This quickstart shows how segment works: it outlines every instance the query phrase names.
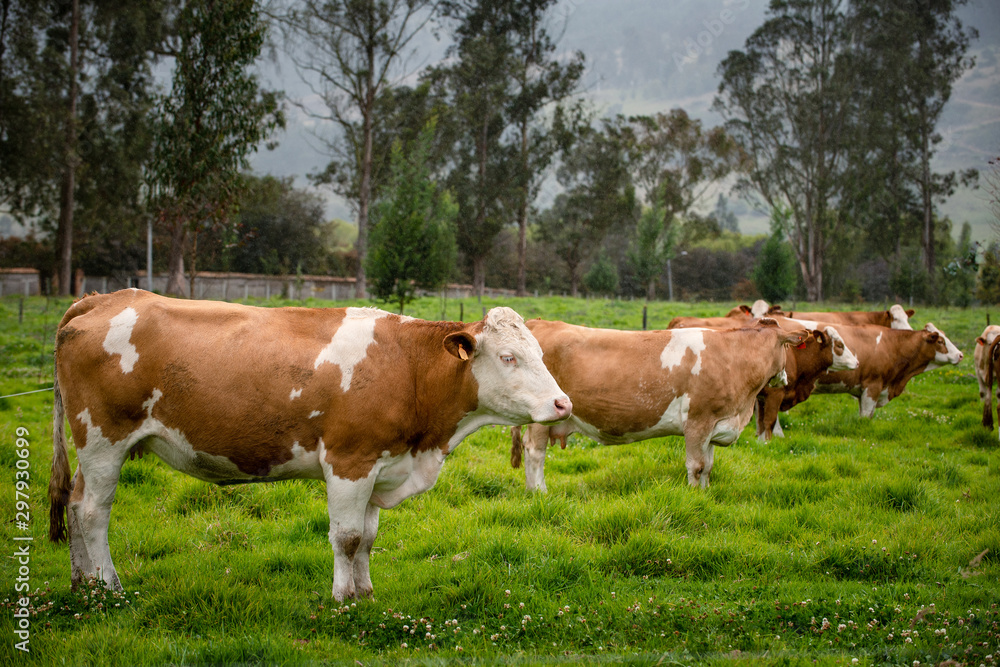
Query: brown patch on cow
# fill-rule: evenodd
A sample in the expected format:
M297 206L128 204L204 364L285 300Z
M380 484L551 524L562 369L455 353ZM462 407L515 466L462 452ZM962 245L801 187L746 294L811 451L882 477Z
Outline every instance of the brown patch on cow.
M353 559L361 543L362 534L355 532L337 534L336 539L339 545L348 559Z

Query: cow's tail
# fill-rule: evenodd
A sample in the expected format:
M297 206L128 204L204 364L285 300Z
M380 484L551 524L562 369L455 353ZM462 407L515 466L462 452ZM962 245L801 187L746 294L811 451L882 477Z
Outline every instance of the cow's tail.
M50 511L49 539L54 542L63 542L66 538L66 530L65 517L71 489L70 466L68 458L65 430L64 407L58 379L58 368L55 368L54 379L53 436L53 458L49 489Z
M521 466L523 453L522 426L516 426L512 428L511 434L512 436L511 459L511 464L513 468L518 468Z

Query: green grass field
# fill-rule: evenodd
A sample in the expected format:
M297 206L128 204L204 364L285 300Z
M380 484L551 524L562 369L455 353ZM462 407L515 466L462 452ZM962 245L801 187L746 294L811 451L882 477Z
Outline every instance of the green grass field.
M967 354L963 364L922 374L872 420L860 419L854 398L818 395L782 416L786 437L758 444L751 424L735 445L717 449L710 490L688 489L681 437L606 448L576 436L565 450L549 447L546 496L526 493L522 471L509 467L510 429L487 427L466 440L449 458L434 489L383 513L371 564L375 598L338 606L330 596L333 566L323 485L310 480L221 488L182 475L150 456L125 464L111 517L111 550L126 593L117 597L98 589L70 591L69 548L47 542L52 392L0 399L0 510L5 534L0 570L0 664L551 664L588 662L642 664L906 664L1000 664L1000 452L996 433L984 431L971 357L987 311L918 308L914 328L933 320ZM52 332L69 302L27 299L19 322L19 299L0 299L0 396L52 386ZM615 328L641 328L643 303L550 299L504 300L522 314ZM729 305L656 303L649 306L649 327L662 327L675 315L724 315ZM19 582L30 590L29 654L17 650L17 603ZM425 298L407 312L427 319L458 318L459 303ZM29 465L27 506L16 507L17 466ZM30 457L18 464L18 428L27 430ZM479 319L481 305L464 302L465 320ZM28 544L27 576L14 554ZM29 530L18 527L20 510L30 512Z

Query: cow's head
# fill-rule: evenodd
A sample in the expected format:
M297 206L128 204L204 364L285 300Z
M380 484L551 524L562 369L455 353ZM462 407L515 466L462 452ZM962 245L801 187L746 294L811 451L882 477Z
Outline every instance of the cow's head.
M935 345L935 356L933 361L927 365L927 370L931 370L938 367L948 364L956 365L961 362L964 356L962 352L939 330L933 324L929 323L925 327L923 332L925 339Z
M913 309L905 310L898 304L894 304L887 312L890 318L891 324L891 328L902 330L913 330L909 323L908 318L916 312Z
M826 326L823 331L831 341L833 356L833 360L829 370L833 372L852 370L856 370L859 366L859 360L847 346L838 331L832 326Z
M515 425L530 423L554 423L570 417L572 404L569 398L560 388L542 361L542 349L520 316L510 308L498 307L489 311L483 321L481 331L474 335L464 331L453 333L445 338L445 348L453 355L472 364L472 372L478 384L479 409L497 417L500 423Z

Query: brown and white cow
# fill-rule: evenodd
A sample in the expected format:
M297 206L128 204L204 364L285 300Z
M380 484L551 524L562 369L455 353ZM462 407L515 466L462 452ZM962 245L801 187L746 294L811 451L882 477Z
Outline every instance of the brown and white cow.
M813 393L818 377L828 371L856 370L860 363L833 325L827 325L821 329L812 329L810 338L788 352L785 369L787 380L784 386L765 386L757 396L757 432L759 439L767 441L775 434L782 435L778 419L778 411L787 411L805 400ZM785 330L796 325L793 320L785 320L780 322Z
M975 374L979 385L979 395L983 405L982 425L988 429L993 430L992 386L994 374L990 374L990 368L995 362L993 355L996 351L992 350L993 344L1000 336L1000 326L994 325L988 325L984 330L981 336L977 337L974 355ZM998 401L1000 401L1000 384L998 384Z
M772 316L780 315L797 320L809 320L833 323L856 325L873 324L901 330L913 330L907 319L915 313L914 309L904 310L902 306L896 304L884 311L810 311L774 312Z
M550 440L565 443L570 434L577 431L607 446L670 435L684 435L689 485L708 487L714 456L714 444L733 444L752 416L756 394L769 382L783 375L787 346L803 343L809 332L784 332L771 322L751 328L722 330L686 329L651 331L626 331L590 328L555 321L529 320L526 324L543 348L545 364L573 401L575 414L567 421L553 426L533 424L523 429L513 429L512 463L516 468L524 457L527 488L545 491L544 470L545 449Z
M948 364L957 365L964 356L946 336L932 324L927 324L923 330L916 331L890 328L876 325L838 326L838 330L861 364L857 370L824 373L818 380L815 393L848 393L858 398L861 417L872 417L876 408L883 407L891 400L901 394L909 380L920 373Z
M768 317L774 314L782 314L781 305L769 305L766 301L758 299L750 306L742 304L733 308L727 313L726 317L745 317L753 319L757 318Z
M218 302L175 300L136 289L87 297L70 306L57 331L50 538L64 540L68 522L73 583L94 575L114 590L122 588L107 544L110 510L121 468L131 454L148 450L179 471L221 485L303 478L325 481L334 558L333 597L339 600L372 594L368 557L377 534L379 511L433 487L445 458L468 435L485 425L559 421L571 414L571 402L543 365L540 347L514 310L495 307L478 323L427 322L368 308L261 308ZM71 484L64 431L64 412L73 433L79 464Z

